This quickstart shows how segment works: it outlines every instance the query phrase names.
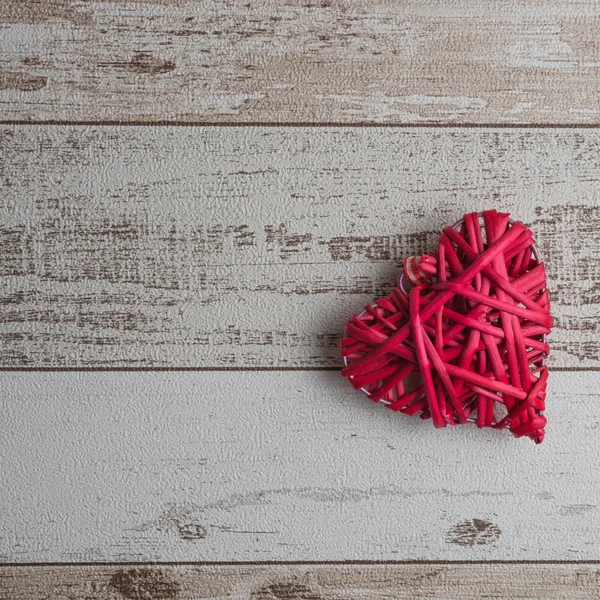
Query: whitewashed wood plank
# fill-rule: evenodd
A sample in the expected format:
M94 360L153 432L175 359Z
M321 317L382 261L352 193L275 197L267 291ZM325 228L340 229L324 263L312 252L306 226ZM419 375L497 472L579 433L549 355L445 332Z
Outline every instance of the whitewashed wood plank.
M598 131L332 128L236 128L62 127L18 126L0 130L0 246L2 250L0 300L1 365L7 367L318 367L339 365L338 344L345 320L375 298L391 292L404 256L432 249L440 229L471 210L496 207L511 213L532 226L546 260L557 327L552 337L551 367L599 367L600 215L598 196L600 135Z
M500 3L493 0L470 0L459 3L406 1L399 3L369 0L353 4L339 0L257 2L253 3L177 0L86 2L82 0L4 0L0 9L0 112L3 119L34 120L227 122L462 123L599 123L600 111L598 88L599 46L594 42L600 22L600 6L593 0L562 2L558 0L518 0Z
M458 560L598 560L600 544L600 478L597 400L600 380L599 373L555 373L550 377L547 439L540 446L507 433L466 426L436 431L430 423L402 416L372 403L349 387L336 372L253 373L1 373L3 427L1 431L0 560L9 562L84 561Z
M121 565L0 567L0 598L8 600L45 600L49 598L64 600L115 600L122 597L131 600L196 600L200 599L271 600L329 600L398 599L475 600L504 597L513 600L596 600L600 571L597 565L542 564L406 565L253 565L210 566L164 565L128 566Z

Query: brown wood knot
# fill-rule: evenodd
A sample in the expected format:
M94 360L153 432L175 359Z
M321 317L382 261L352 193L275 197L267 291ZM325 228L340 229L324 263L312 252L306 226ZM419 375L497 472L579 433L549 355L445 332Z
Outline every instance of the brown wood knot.
M27 73L17 72L5 72L0 74L0 90L13 90L25 92L31 92L41 90L47 86L48 78L44 76L32 75Z
M480 519L474 519L458 523L447 532L446 537L446 542L466 547L471 547L477 545L487 545L495 543L503 532L494 524L489 521Z
M160 74L167 73L174 70L176 66L174 62L156 57L148 53L136 53L133 57L130 64L133 70L140 73L149 74Z
M190 522L178 524L178 532L180 537L185 540L196 540L205 539L207 534L207 529L198 523Z
M251 596L251 600L323 600L323 598L318 592L303 584L291 581L293 582L278 582L266 585L253 592Z
M179 594L181 587L179 583L162 570L154 568L134 568L130 569L117 571L112 577L109 583L110 587L129 600L174 600Z

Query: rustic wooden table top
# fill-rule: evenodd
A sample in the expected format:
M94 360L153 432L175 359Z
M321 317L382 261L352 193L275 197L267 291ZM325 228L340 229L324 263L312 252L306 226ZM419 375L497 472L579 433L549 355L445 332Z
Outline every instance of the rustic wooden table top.
M324 0L242 3L211 0L118 0L90 3L80 0L5 0L0 6L0 366L2 426L0 430L0 600L180 600L207 598L267 600L346 600L372 598L597 598L600 578L600 417L596 407L600 392L600 3L553 0L393 2ZM341 379L338 346L346 318L393 288L404 257L431 249L441 229L469 211L493 207L509 212L532 228L547 266L556 327L552 333L547 437L541 447L500 432L459 427L441 431L368 402Z

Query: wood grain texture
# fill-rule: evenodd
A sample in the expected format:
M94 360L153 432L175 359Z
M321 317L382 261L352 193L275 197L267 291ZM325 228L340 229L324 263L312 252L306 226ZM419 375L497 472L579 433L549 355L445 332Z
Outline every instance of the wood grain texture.
M493 207L509 211L532 227L546 262L557 327L552 336L551 367L599 367L600 247L600 214L598 197L600 133L596 131L420 129L58 127L14 126L0 131L0 222L1 268L0 362L3 367L338 367L338 345L346 319L366 304L392 290L404 257L433 248L441 228L469 211Z
M600 7L594 0L563 2L559 0L517 0L509 2L470 0L461 3L371 0L353 4L339 0L293 0L244 3L221 0L198 2L182 0L119 0L90 3L79 0L4 0L0 9L0 113L4 120L235 122L374 123L599 123Z
M373 403L347 385L337 372L252 373L1 373L0 482L0 562L152 561L507 560L599 560L600 539L600 478L597 398L600 391L600 373L556 373L549 379L548 434L542 445L512 438L507 431L479 430L472 426L435 430L431 423L397 414Z
M502 565L455 565L434 564L430 565L286 565L268 566L250 565L228 566L58 566L0 567L0 600L7 600L145 600L196 600L200 599L271 600L335 600L394 599L479 600L483 598L509 598L513 600L597 600L600 571L597 565Z

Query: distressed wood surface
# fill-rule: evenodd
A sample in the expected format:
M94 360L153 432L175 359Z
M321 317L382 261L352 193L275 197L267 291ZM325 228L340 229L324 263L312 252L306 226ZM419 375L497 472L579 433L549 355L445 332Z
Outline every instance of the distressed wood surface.
M600 204L598 200L600 133L596 131L411 129L64 127L12 126L0 130L0 243L2 248L0 302L0 364L5 367L319 367L339 365L338 345L345 320L367 303L391 292L404 257L432 249L441 229L468 211L494 207L509 211L532 227L546 262L557 327L552 336L552 368L599 367L600 346L598 316L600 304Z
M213 0L201 2L167 0L92 2L64 0L3 0L0 10L0 112L4 120L235 122L374 123L599 123L600 5L593 0L573 2L542 0L435 2L366 0L358 4L334 0L239 3Z
M272 600L336 600L393 599L479 600L483 598L510 598L514 600L597 600L600 571L597 565L500 564L452 565L445 564L415 565L386 564L382 565L318 565L144 566L45 566L0 568L0 600L46 600L50 598L64 600L195 600L199 599Z
M549 381L548 434L542 446L514 438L506 431L479 430L469 425L436 431L430 423L400 415L374 404L347 385L335 371L251 373L1 373L0 482L0 562L155 561L512 560L598 560L600 544L600 487L598 398L600 373L553 373Z
M390 291L404 255L430 249L439 229L469 210L495 207L512 212L534 229L546 258L557 326L552 339L552 369L600 368L599 321L600 279L598 130L444 130L112 127L110 123L531 125L600 125L598 2L468 0L462 3L299 1L256 3L178 0L90 2L79 0L7 0L0 5L0 122L104 123L105 128L2 126L0 137L0 368L305 368L338 366L337 345L345 319L367 302ZM501 433L459 428L441 432L370 404L331 372L257 373L1 373L0 562L43 561L520 560L598 560L599 421L595 409L600 373L552 373L549 435L541 448ZM597 598L599 566L538 564L230 565L191 566L0 566L0 600L247 598L254 600L393 598Z

